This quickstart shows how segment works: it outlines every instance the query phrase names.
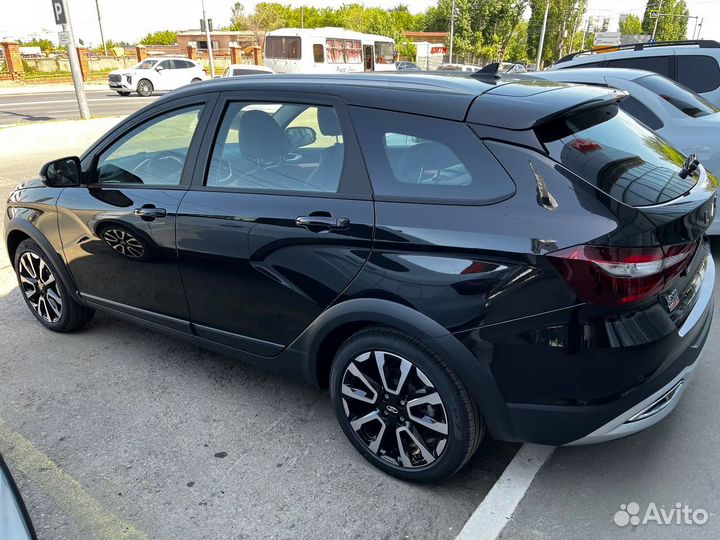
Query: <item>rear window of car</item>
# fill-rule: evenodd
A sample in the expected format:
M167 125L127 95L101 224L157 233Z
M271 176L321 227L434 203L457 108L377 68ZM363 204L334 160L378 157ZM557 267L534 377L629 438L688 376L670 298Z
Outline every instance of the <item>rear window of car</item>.
M679 174L684 165L685 156L665 141L613 104L576 113L537 128L538 135L554 159L579 176L614 198L632 206L647 206L670 201L689 191L696 184L696 178L691 175L684 179Z
M608 61L607 67L614 68L636 69L650 71L669 77L670 77L670 64L668 56L639 56L637 57L613 60Z
M652 112L652 111L633 96L628 96L620 102L620 108L653 130L661 129L664 125L660 118Z
M376 197L407 201L445 201L457 204L490 204L513 196L516 185L490 152L465 123L403 113L384 111L360 107L351 107L351 113L370 175Z
M720 67L717 60L713 57L701 55L677 55L677 66L678 76L676 80L695 92L702 93L714 91L720 86Z
M694 118L711 115L720 112L720 109L715 106L701 96L677 83L661 76L655 75L641 78L634 81L638 84L650 90L687 115Z

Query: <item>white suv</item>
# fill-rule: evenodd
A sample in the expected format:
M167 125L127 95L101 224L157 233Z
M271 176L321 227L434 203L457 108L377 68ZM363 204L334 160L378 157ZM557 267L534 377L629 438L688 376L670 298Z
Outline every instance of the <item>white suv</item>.
M548 69L552 70L581 67L601 67L638 69L655 72L678 82L696 92L715 105L720 107L720 42L709 40L669 42L651 44L637 44L620 47L619 50L600 54L589 51L582 51L569 54Z
M149 96L155 91L168 91L193 82L197 82L208 78L201 65L195 61L184 58L147 58L130 69L115 70L109 73L108 80L110 89L116 91L122 96L126 96L135 91L142 96Z

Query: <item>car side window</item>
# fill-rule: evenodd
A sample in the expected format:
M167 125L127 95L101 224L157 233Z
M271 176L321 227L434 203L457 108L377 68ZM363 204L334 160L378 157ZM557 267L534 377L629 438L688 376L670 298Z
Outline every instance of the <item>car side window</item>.
M516 190L512 180L485 146L465 123L409 114L384 111L359 107L351 107L351 115L357 131L370 175L374 193L378 196L398 197L404 199L453 200L470 204L489 204L512 196Z
M618 103L620 108L653 130L661 129L664 125L661 119L656 115L646 106L633 96L629 96Z
M195 105L162 114L147 121L126 134L101 153L97 160L95 179L96 183L105 184L127 184L161 186L178 186L181 181L182 172L190 145L202 112L203 105Z
M296 104L233 102L227 106L213 149L206 181L207 187L255 190L300 191L335 193L339 188L344 160L344 146L341 126L334 107Z
M670 70L670 58L667 56L641 56L637 57L612 60L608 61L608 67L613 68L639 69L654 72L663 75L667 77L671 77Z
M720 85L720 67L717 60L713 57L700 55L677 55L677 60L678 82L698 93L710 92L716 90Z

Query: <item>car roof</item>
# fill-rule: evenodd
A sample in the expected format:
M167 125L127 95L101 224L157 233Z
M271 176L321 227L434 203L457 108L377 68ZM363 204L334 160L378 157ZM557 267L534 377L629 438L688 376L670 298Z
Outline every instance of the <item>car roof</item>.
M631 81L644 77L658 74L654 72L638 69L616 68L584 68L581 66L558 70L535 72L528 74L528 76L541 78L545 80L562 81L568 81L574 77L583 79L585 81L602 81L606 77L612 77ZM583 82L578 80L572 82Z
M194 63L198 63L194 60L186 57L180 56L149 56L143 59L144 60L155 60L159 61L166 60L186 60Z
M212 92L294 92L338 97L348 104L430 116L460 121L465 120L514 129L525 129L531 127L540 119L558 110L613 94L613 90L602 88L509 77L499 79L458 74L431 74L423 72L387 72L383 73L369 73L314 75L286 74L261 75L245 78L221 78L200 82L180 88L158 99L155 103L159 104L169 100Z

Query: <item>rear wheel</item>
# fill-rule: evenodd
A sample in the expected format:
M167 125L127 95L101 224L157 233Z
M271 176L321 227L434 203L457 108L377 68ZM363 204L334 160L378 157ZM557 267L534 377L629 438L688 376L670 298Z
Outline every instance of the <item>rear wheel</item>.
M121 96L129 96L131 92L127 91L117 91L117 93Z
M27 239L20 243L15 254L14 265L20 289L24 299L33 314L45 327L58 332L67 332L80 328L89 322L94 314L94 310L81 305L72 298L59 277L58 271L43 251L34 241Z
M443 360L420 341L397 330L386 328L372 328L357 332L338 351L331 370L331 396L339 423L349 440L364 457L378 468L401 479L416 482L433 482L449 477L460 469L473 455L484 433L484 423L458 376Z
M138 82L137 89L137 93L141 96L146 97L150 96L153 92L154 88L152 83L148 79L143 79Z
M196 83L201 81L201 79L199 78L193 78L191 81L191 83Z

